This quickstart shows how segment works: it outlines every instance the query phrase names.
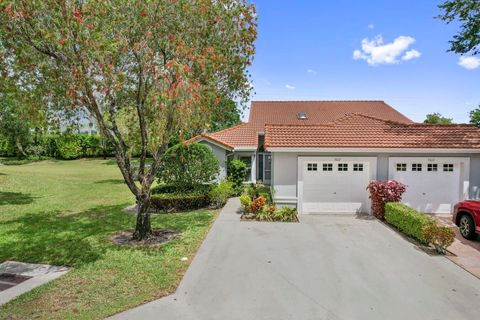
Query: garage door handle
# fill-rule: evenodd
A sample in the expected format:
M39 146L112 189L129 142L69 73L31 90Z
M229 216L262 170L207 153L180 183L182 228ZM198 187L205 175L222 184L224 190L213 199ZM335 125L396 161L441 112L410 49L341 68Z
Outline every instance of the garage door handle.
M422 193L422 195L426 195L426 193Z
M333 194L337 194L337 192L333 192Z

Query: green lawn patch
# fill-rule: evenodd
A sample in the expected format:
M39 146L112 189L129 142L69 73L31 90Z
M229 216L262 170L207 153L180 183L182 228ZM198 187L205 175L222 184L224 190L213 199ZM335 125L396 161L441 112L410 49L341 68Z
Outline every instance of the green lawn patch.
M173 214L154 215L152 222L153 228L170 228L183 232L179 237L158 247L146 248L113 245L110 239L112 235L123 230L133 229L135 216L121 211L135 200L123 182L118 169L108 160L77 160L73 161L43 161L20 166L0 166L0 262L7 260L70 266L74 269L66 275L26 294L0 308L0 319L99 319L173 292L214 219L216 211L202 210ZM180 261L185 255L189 261Z

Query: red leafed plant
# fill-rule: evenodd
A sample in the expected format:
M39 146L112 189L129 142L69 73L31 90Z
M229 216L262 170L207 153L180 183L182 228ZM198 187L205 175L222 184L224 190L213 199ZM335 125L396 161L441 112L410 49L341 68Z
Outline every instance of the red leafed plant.
M381 220L384 220L385 207L385 203L390 202L400 202L402 198L402 194L406 191L406 186L398 181L393 180L391 181L371 181L367 187L370 193L369 197L372 201L372 211L374 216Z
M256 214L257 213L261 210L263 209L266 204L266 200L264 196L261 195L253 200L252 199L251 205L251 209L252 213Z

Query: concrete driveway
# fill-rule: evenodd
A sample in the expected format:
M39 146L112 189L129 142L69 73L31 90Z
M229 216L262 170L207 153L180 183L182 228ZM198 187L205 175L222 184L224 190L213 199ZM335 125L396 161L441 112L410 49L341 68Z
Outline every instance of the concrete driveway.
M273 319L437 319L474 319L480 315L480 280L442 256L430 256L377 221L370 219L360 219L354 216L303 216L300 223L279 223L241 222L236 211L239 206L238 199L232 199L223 210L196 256L175 294L146 304L113 317L115 319Z

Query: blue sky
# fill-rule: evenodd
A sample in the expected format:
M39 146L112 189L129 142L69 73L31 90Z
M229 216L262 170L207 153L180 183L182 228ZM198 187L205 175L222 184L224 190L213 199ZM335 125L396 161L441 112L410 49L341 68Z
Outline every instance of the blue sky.
M440 1L419 0L385 1L348 1L344 0L326 1L320 0L316 1L252 0L256 6L259 20L259 36L256 43L257 51L253 65L250 70L255 93L251 100L383 100L415 121L423 121L427 113L438 112L452 118L457 122L469 122L468 112L480 104L480 66L480 57L464 61L466 68L459 65L460 55L447 52L448 42L457 30L457 25L446 25L443 21L433 18L440 13L436 6Z

